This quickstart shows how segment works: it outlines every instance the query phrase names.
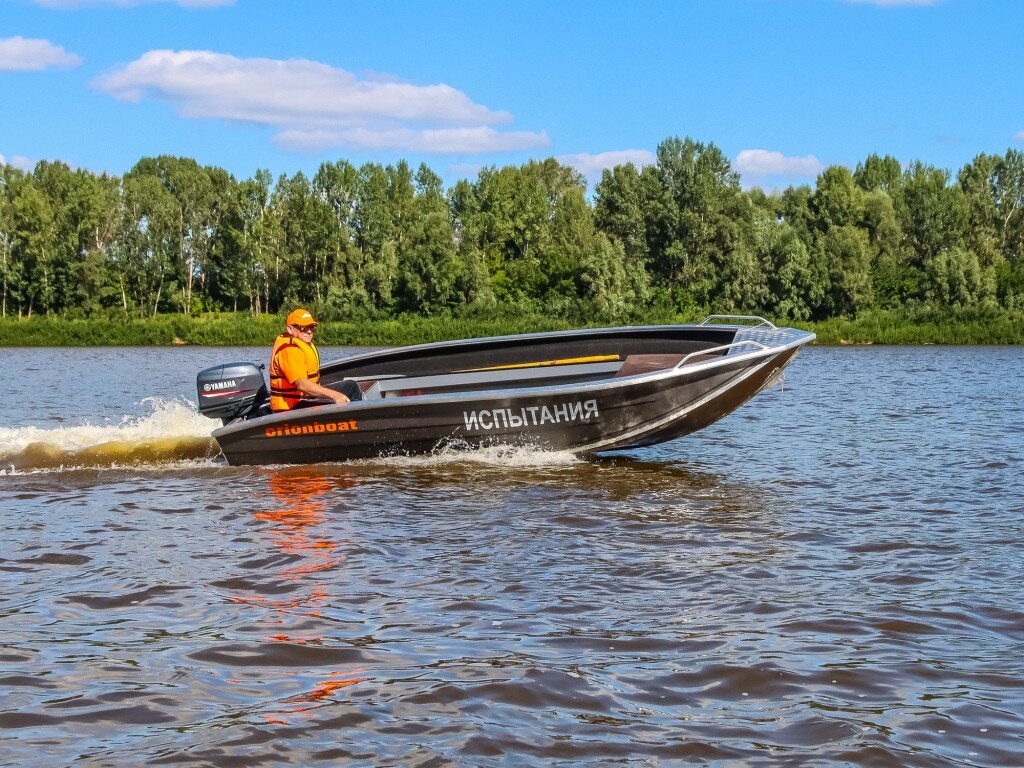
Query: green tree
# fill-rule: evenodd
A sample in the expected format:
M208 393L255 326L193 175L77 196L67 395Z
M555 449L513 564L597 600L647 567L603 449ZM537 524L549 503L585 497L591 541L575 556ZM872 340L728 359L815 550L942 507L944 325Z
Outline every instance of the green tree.
M210 293L215 300L229 302L236 312L241 299L254 314L272 311L271 293L279 303L280 297L277 282L280 276L281 250L283 238L279 220L271 203L271 176L268 170L260 170L252 177L233 185L231 194L226 203L220 229L215 238L216 263L210 281Z
M959 307L974 305L995 291L995 278L981 268L977 254L964 247L957 245L939 252L926 266L926 273L928 289L928 299L940 305Z
M542 264L542 257L551 234L550 223L560 190L548 185L558 181L558 173L544 174L539 163L532 162L520 167L486 168L481 171L474 186L475 207L473 221L463 220L459 223L460 228L470 231L482 249L485 268L491 279L490 289L499 302L536 310L548 287Z
M122 202L117 232L110 250L111 263L117 278L122 307L127 314L156 315L167 295L175 289L175 261L179 253L180 223L178 202L157 177L145 175L126 176L122 183Z
M464 179L457 182L447 195L460 266L456 284L456 289L463 304L476 309L492 308L496 301L493 293L483 245L483 226L479 200L474 184Z
M966 246L976 254L982 267L993 267L1002 261L1004 257L1001 248L1001 223L998 209L996 205L994 181L1001 159L996 155L979 154L959 171L957 178L957 185L965 198L967 220L965 230Z
M904 189L905 211L901 225L909 251L908 260L912 268L920 275L921 287L919 298L927 301L929 297L937 297L946 294L944 287L929 282L945 272L945 265L950 263L950 250L957 249L968 250L968 229L970 210L968 197L960 187L949 185L950 176L947 171L917 162L905 172ZM953 263L961 263L959 256Z
M818 318L843 315L852 316L871 305L872 299L870 272L870 249L866 232L852 225L847 225L830 228L816 240L817 264L812 255L812 274L816 283L825 289L824 300L816 314Z
M192 311L193 295L197 281L203 288L206 278L214 235L217 231L229 197L232 179L223 169L202 167L193 159L168 156L141 159L129 172L128 177L148 176L157 179L174 198L178 206L178 221L176 275L180 290L181 310L187 314Z
M913 255L915 266L923 268L945 248L963 244L967 220L966 200L961 190L949 186L949 175L947 171L915 161L905 174L904 193L906 208L901 227Z
M327 297L327 290L334 277L340 239L344 237L339 223L328 203L315 194L308 178L300 172L291 177L283 176L278 180L273 196L274 206L279 217L282 237L283 286L286 303L294 303L322 305Z
M313 179L313 190L333 211L339 231L339 236L336 240L335 269L336 277L329 290L329 302L334 312L347 315L363 311L371 305L364 278L364 253L357 245L357 218L361 185L359 170L349 162L342 160L334 163L322 164Z
M630 258L621 242L612 240L602 232L598 232L592 246L583 254L579 278L581 285L582 310L586 317L599 317L611 322L620 322L628 320L644 308L650 297L649 275L640 262Z
M992 191L997 212L1001 246L1007 259L1019 264L1024 256L1024 151L1010 149L995 166L992 176Z
M84 171L78 171L81 176L81 190L80 215L77 228L80 254L77 273L72 277L75 285L70 301L91 312L116 304L116 279L111 270L111 251L118 231L121 206L121 188L120 179L103 174L96 176Z
M646 264L649 259L650 250L648 244L648 216L650 208L650 184L645 184L639 171L631 163L604 170L595 191L595 220L597 227L614 241L620 243L627 258L635 263Z
M739 246L743 215L749 213L749 206L738 206L740 195L739 178L720 149L713 144L705 144L688 139L670 138L658 145L656 172L660 188L649 203L653 206L651 233L651 267L656 277L665 280L670 290L681 288L683 295L701 305L712 305L720 291L721 269ZM752 266L755 262L748 259L747 264Z
M385 311L391 310L398 266L398 232L391 200L390 181L387 171L380 164L366 163L359 170L359 194L355 209L355 237L362 267L362 278L366 293L375 308Z
M108 256L106 251L117 227L119 187L116 180L81 169L73 170L62 162L40 161L35 167L31 178L45 197L53 215L54 237L54 250L52 262L52 276L54 288L50 310L62 311L72 308L94 311L100 308L109 296L109 275L106 266Z
M807 184L795 187L790 187L782 192L780 204L780 220L789 225L794 232L808 247L813 242L813 236L814 218L811 211L811 202L813 195L813 191Z
M43 279L48 278L45 295L41 297L47 311L59 311L69 305L67 293L73 284L72 275L76 270L79 253L75 211L75 185L70 168L65 163L44 161L37 163L31 176L33 187L40 192L45 201L50 230L49 236L50 244L45 262L41 262Z
M1005 261L996 267L995 271L996 289L998 299L1001 305L1010 309L1024 309L1024 260L1019 259L1014 261Z
M870 277L875 306L891 309L901 306L918 294L920 287L920 276L913 268L908 257L908 250L904 247L902 234L892 198L884 189L877 187L863 194L863 211L860 226L867 232L871 254Z
M849 170L841 166L830 166L818 176L816 189L809 203L817 229L824 233L834 227L843 227L855 225L864 217L864 192L858 188Z
M858 164L853 176L856 183L861 189L867 192L878 190L884 191L896 200L899 196L902 188L903 172L900 162L892 156L880 156L872 153L863 163Z
M815 293L811 271L810 255L807 245L788 222L779 220L769 212L764 210L754 218L752 230L754 252L761 262L766 283L763 298L763 307L772 315L804 321L810 317L812 304L820 304L824 297Z
M425 314L431 314L454 305L457 300L457 285L461 264L456 246L451 214L440 177L422 163L416 174L416 191L407 244L401 251L398 278L398 304L400 309Z
M15 293L19 307L19 317L24 311L30 318L34 310L39 309L48 312L53 305L57 287L54 281L54 267L57 249L57 228L52 207L31 176L25 176L16 187L11 202L13 260L19 264L20 282L19 290Z
M868 232L858 225L865 219L864 192L856 184L849 170L841 166L830 166L819 175L815 191L809 201L813 235L811 258L811 275L821 301L815 308L814 316L854 315L871 304L872 298L870 274L871 254Z
M9 299L13 299L13 293L20 288L21 274L20 264L15 260L14 247L14 222L13 201L14 191L24 174L19 170L6 165L0 165L0 292L0 316L7 317Z

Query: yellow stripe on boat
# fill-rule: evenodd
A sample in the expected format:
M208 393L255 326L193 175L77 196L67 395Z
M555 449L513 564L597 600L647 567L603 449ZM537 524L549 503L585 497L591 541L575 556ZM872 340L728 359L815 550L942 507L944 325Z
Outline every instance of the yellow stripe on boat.
M618 354L598 355L543 361L539 361L460 370L454 373L473 372L481 372L539 367L618 361L620 358Z

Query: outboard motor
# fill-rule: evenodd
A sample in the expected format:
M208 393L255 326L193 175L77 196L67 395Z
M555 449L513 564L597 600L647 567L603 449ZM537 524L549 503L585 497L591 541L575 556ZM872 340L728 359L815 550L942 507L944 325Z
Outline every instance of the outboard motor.
M197 377L197 387L199 402L199 412L207 417L220 419L226 424L237 419L258 415L269 406L268 392L263 373L264 366L247 362L236 362L212 367L201 371Z

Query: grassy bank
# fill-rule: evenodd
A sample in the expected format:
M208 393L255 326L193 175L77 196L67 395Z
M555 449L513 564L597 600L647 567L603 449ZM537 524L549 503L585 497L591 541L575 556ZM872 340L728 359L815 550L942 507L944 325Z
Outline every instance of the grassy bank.
M63 319L51 317L0 320L0 346L168 346L180 344L211 346L269 346L284 329L283 317L222 314L205 316L165 315L143 320L119 321L104 319ZM357 322L325 322L318 330L316 340L319 345L386 346L570 328L569 323L540 316L525 316L518 318L473 319L441 318L411 318Z
M269 346L283 328L282 317L220 314L199 316L167 315L143 320L73 319L46 317L0 319L0 346L156 346L182 344L210 346ZM940 311L930 310L917 312L872 312L853 319L835 319L813 323L791 323L818 334L818 344L1005 344L1024 344L1024 311ZM388 346L464 338L564 329L580 325L536 314L516 317L472 318L407 318L358 322L330 322L323 324L316 338L319 345ZM678 317L673 322L693 322L700 317Z
M813 331L818 335L816 343L827 345L850 344L917 345L941 344L965 345L1024 344L1024 311L998 310L923 310L915 312L893 311L865 313L854 319L832 319L815 323L793 323L794 326Z

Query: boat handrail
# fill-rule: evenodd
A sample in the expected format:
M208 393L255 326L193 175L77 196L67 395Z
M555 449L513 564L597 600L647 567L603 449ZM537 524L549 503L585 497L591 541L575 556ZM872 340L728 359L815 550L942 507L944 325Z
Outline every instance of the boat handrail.
M709 320L720 320L724 319L731 320L754 320L758 321L758 326L765 325L773 329L777 328L772 322L760 316L750 315L713 314L706 317L698 324L703 325L707 324Z
M716 352L729 350L738 347L746 345L751 345L756 347L760 350L766 350L770 348L766 345L753 340L741 340L741 341L696 351L686 355L673 367L676 369L680 368L691 358L697 356L705 355Z

